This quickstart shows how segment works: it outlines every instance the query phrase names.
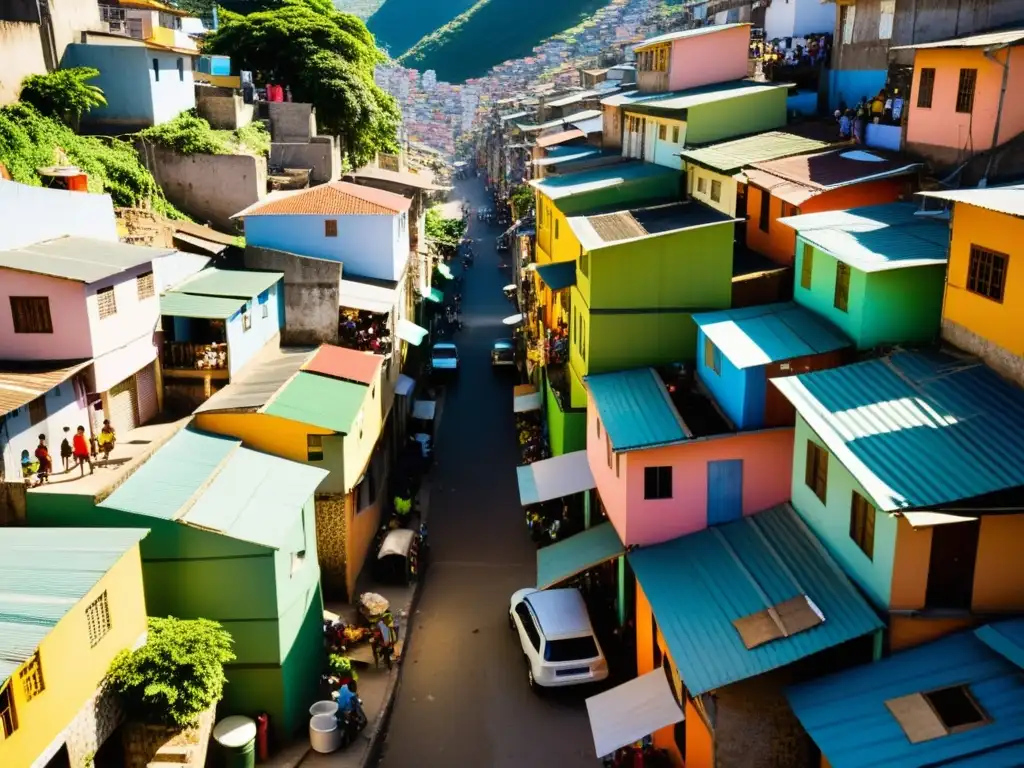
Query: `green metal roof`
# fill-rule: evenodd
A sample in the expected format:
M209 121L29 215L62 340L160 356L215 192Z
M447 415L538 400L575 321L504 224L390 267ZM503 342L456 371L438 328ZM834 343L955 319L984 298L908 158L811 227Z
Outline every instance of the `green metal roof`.
M537 551L537 585L539 589L545 589L571 578L580 573L622 555L625 549L611 522L605 522Z
M752 163L772 160L784 157L822 150L828 148L828 143L780 131L774 131L748 137L719 143L693 149L684 149L680 154L685 160L725 174L733 173Z
M183 293L171 292L160 296L160 309L161 315L167 316L189 318L228 319L244 308L244 301L234 298L228 298L216 296L195 295Z
M301 371L263 408L264 413L346 434L350 432L366 398L368 386Z
M782 95L787 94L790 83L763 83L750 80L738 80L730 82L656 95L652 98L640 100L623 106L649 111L677 112L721 101L747 97L781 89Z
M570 287L576 284L576 261L562 261L537 267L536 272L549 289L555 291Z
M585 384L594 403L603 427L615 451L619 452L677 444L689 439L690 435L656 371L650 367L585 377Z
M35 653L41 642L65 615L94 588L113 566L148 534L146 529L0 528L0 666L0 684Z
M881 629L883 623L823 547L788 504L651 547L633 550L626 556L642 588L686 688L694 696L756 676ZM814 627L747 649L733 622L803 595L810 599L825 619Z
M170 291L170 293L183 293L195 295L217 296L244 299L252 299L270 288L283 278L283 273L242 270L227 270L211 267L201 271Z
M625 183L671 175L678 176L681 171L654 164L629 162L607 166L589 171L548 177L530 181L529 184L554 201L611 188Z

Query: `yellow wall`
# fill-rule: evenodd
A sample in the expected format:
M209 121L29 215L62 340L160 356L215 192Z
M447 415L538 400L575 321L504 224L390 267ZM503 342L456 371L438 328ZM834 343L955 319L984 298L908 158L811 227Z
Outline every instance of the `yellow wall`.
M538 191L537 200L538 222L537 226L536 261L540 266L555 262L576 260L580 252L580 243L568 224L567 218L550 199ZM561 311L559 297L545 286L539 276L535 274L533 278L538 307L545 307L546 327L555 328L559 319L568 320L567 314Z
M691 163L687 168L689 192L695 199L731 217L736 217L736 205L737 183L735 179L706 169ZM721 193L718 201L711 200L712 181L718 181L721 185ZM703 180L705 185L704 190L700 190L699 180Z
M1024 220L962 203L955 203L948 271L943 316L1018 356L1024 356L1024 288L1024 265L1019 254L1020 245L1024 240ZM1010 255L1007 273L1005 293L1002 303L966 291L971 244Z
M30 701L26 701L18 671L11 678L18 728L6 741L0 730L0 766L15 768L27 766L46 749L94 694L118 652L134 647L146 629L146 614L139 549L137 544L124 555L93 589L65 615L44 639L39 648L39 656L45 690ZM85 610L106 590L112 628L95 647L90 647Z

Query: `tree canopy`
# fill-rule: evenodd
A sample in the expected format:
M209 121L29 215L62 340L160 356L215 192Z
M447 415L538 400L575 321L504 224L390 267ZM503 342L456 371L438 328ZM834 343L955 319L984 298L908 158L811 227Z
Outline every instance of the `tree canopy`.
M377 151L392 152L397 150L397 131L401 114L394 99L374 83L374 66L385 60L364 23L355 16L337 11L329 0L274 0L272 7L243 16L228 12L222 13L220 29L208 38L203 52L230 56L235 67L252 71L259 81L290 85L294 100L312 103L316 109L318 126L328 133L341 135L344 148L355 165L367 163Z

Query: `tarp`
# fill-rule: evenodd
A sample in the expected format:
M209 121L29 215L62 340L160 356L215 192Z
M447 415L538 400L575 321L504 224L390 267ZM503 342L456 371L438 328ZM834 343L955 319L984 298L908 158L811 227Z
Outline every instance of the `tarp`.
M595 488L595 481L590 469L585 450L579 450L532 463L517 469L521 502L523 506L539 503Z
M543 405L543 394L536 392L528 394L514 397L514 412L519 413L537 410L541 409Z
M611 522L605 522L537 551L537 589L546 589L597 566L621 556L625 550Z
M389 532L385 538L378 553L378 559L395 555L407 557L410 550L416 534L415 530L409 529L397 529Z
M412 393L412 392L415 387L415 380L412 378L403 374L399 374L395 389L395 394L401 396L407 396Z
M429 421L434 420L436 407L436 401L430 400L415 400L413 406L412 418Z
M395 332L398 337L404 341L415 346L419 346L430 332L428 330L406 319L399 319L397 323Z
M684 713L677 703L664 670L658 668L648 673L609 690L588 698L586 703L595 745L596 754L601 757L611 754L618 749L635 742L660 729L684 721Z

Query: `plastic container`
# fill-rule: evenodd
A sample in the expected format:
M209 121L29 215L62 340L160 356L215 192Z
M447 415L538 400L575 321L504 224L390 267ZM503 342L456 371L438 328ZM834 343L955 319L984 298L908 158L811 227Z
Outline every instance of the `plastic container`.
M312 716L309 726L309 732L311 748L315 751L322 754L328 754L338 750L341 746L342 736L336 716L323 714Z
M233 716L224 719L214 727L213 736L218 745L223 768L255 768L255 743L257 732L257 725L252 719L242 716Z
M309 712L310 716L313 717L320 715L327 715L336 716L339 708L337 702L332 700L317 701L310 707Z

